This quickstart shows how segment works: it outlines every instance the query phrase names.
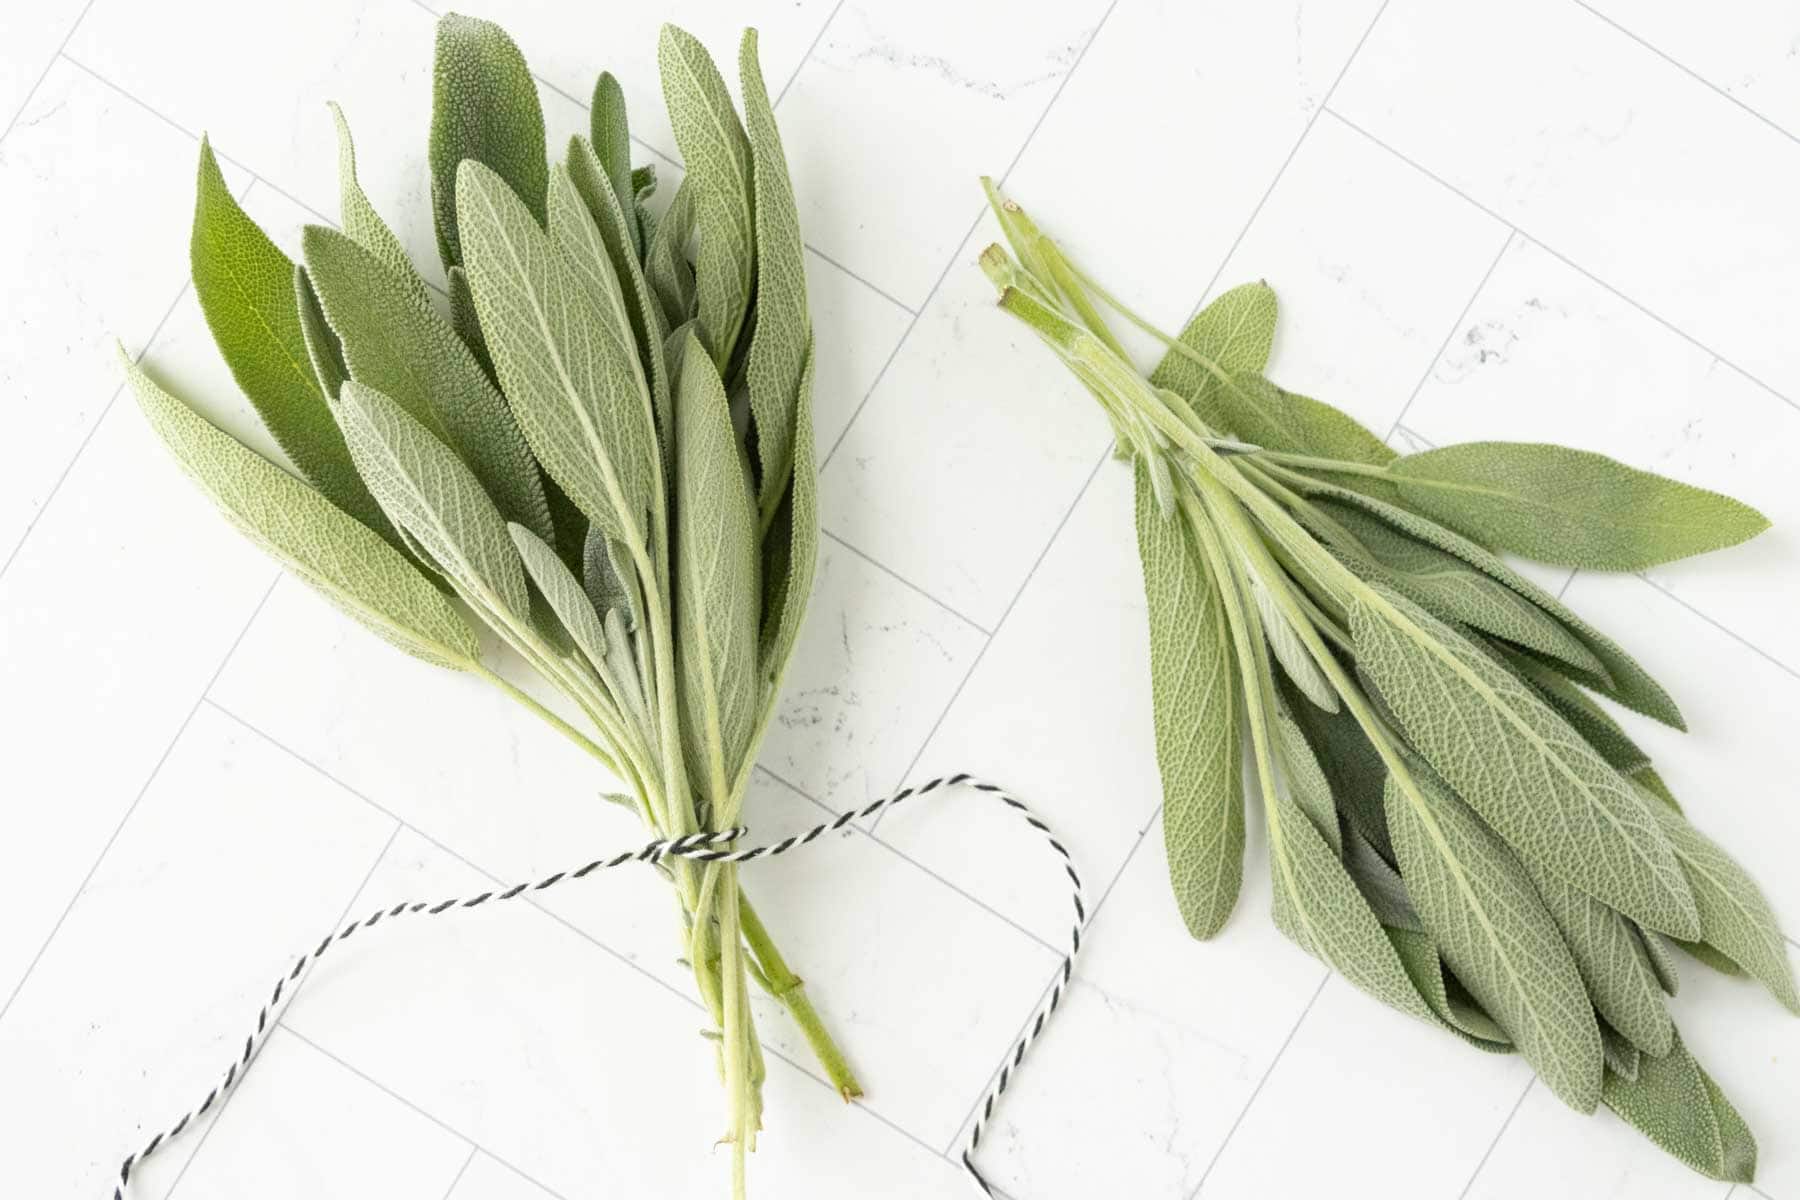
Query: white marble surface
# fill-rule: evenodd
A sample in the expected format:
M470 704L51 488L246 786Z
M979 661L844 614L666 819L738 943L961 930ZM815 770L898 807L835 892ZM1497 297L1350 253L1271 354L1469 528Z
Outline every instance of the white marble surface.
M1489 1059L1379 1008L1274 933L1257 828L1242 904L1216 943L1186 939L1165 883L1128 482L1092 404L992 306L972 256L994 235L973 176L992 172L1148 314L1174 325L1208 292L1262 276L1285 304L1273 372L1410 446L1479 437L1563 440L1740 494L1777 518L1777 531L1750 547L1630 579L1541 571L1677 689L1694 732L1641 731L1692 812L1757 870L1791 929L1800 927L1800 633L1800 482L1800 10L1778 0L1561 0L938 2L491 3L536 67L552 131L579 129L593 71L621 75L645 159L678 172L653 70L657 21L687 23L729 61L738 25L756 22L801 196L818 330L824 539L817 596L750 806L753 825L777 834L936 770L968 768L1011 781L1056 821L1095 884L1098 913L1068 1006L1004 1108L982 1160L1014 1200L1301 1198L1800 1200L1800 1025L1751 988L1691 969L1675 1010L1686 1035L1762 1135L1757 1189L1700 1180L1612 1119L1565 1112L1515 1059ZM202 1090L282 960L343 912L401 894L526 877L639 836L577 754L491 693L396 655L294 584L228 529L163 459L117 382L114 336L235 431L253 425L212 350L184 276L196 135L210 130L231 184L285 246L336 204L328 97L356 122L365 186L435 274L423 165L433 6L406 0L59 0L0 11L0 369L10 418L0 473L0 1196L99 1199L120 1152ZM490 1200L719 1196L717 1093L660 881L627 873L531 906L367 941L310 983L242 1092L144 1172L134 1196ZM761 1011L772 1073L754 1194L802 1199L960 1195L953 1149L987 1080L1053 973L1062 899L1043 862L991 814L944 803L859 828L748 882L870 1085L865 1104L838 1104L776 1012Z

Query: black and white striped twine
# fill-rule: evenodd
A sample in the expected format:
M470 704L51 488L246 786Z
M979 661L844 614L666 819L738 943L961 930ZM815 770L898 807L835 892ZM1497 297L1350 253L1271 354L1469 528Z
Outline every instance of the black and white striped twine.
M1073 917L1068 947L1050 991L1010 1051L978 1111L960 1162L976 1190L990 1200L995 1194L972 1160L1000 1099L1068 989L1088 916L1081 880L1070 855L1051 829L1022 802L995 784L961 773L928 780L775 843L737 850L721 848L747 835L745 827L654 840L637 849L530 882L437 902L407 902L379 910L326 936L276 982L238 1056L200 1103L123 1160L113 1191L113 1200L124 1200L133 1171L211 1110L244 1078L302 978L330 949L362 931L407 915L438 915L517 898L633 862L655 863L667 858L735 864L780 855L914 797L958 784L1000 800L1042 835L1060 859L1070 882Z

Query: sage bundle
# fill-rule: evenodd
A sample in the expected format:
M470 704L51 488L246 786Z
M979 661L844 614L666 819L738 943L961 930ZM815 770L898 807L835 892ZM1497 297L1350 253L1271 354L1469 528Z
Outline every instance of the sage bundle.
M992 245L980 262L1000 291L1000 307L1029 326L1100 403L1135 474L1137 535L1147 600L1156 743L1170 879L1186 926L1197 939L1216 934L1232 911L1242 882L1246 801L1259 805L1267 829L1275 924L1290 938L1364 991L1487 1052L1520 1052L1559 1099L1585 1113L1603 1103L1689 1166L1716 1179L1750 1181L1757 1147L1746 1123L1684 1044L1663 1003L1677 988L1678 949L1703 967L1756 978L1789 1010L1800 1008L1785 943L1769 904L1748 873L1686 817L1648 757L1596 697L1683 729L1676 703L1621 647L1501 559L1502 552L1583 570L1635 571L1750 539L1768 522L1741 502L1558 445L1470 443L1401 456L1342 411L1265 378L1278 305L1261 282L1224 292L1172 338L1143 321L1077 267L1019 206L986 186L1011 251ZM1134 366L1102 310L1140 327L1168 349L1147 377Z
M761 1127L764 1063L746 992L752 980L787 1008L832 1084L847 1098L861 1094L858 1081L747 897L727 849L812 586L818 532L810 396L814 352L796 207L752 30L739 49L743 119L705 48L683 30L664 27L659 54L663 91L687 172L661 216L648 202L658 183L653 166L635 166L621 85L602 73L593 90L590 136L575 136L552 162L534 81L518 48L497 25L453 15L438 23L429 152L432 209L447 291L441 303L359 185L349 126L337 109L342 228L307 227L301 263L291 262L237 205L203 141L192 240L193 284L220 352L294 472L231 439L125 359L138 403L171 453L237 526L335 605L407 653L484 680L545 720L612 774L662 849L640 855L668 875L726 1091L734 1195L744 1193L745 1157ZM502 644L560 699L554 709L483 662L483 635Z

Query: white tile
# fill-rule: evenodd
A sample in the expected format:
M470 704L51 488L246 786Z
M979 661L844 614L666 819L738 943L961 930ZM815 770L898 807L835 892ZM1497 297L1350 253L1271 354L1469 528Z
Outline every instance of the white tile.
M1660 680L1681 707L1690 731L1684 735L1628 713L1621 718L1684 806L1690 819L1747 867L1758 880L1790 932L1800 928L1800 877L1791 866L1800 854L1800 819L1783 782L1800 775L1800 746L1791 734L1800 715L1800 680L1638 578L1578 574L1566 595L1570 606L1612 636Z
M945 1145L966 1113L966 1097L979 1088L991 1063L1005 1051L1052 970L1057 957L861 832L831 835L782 859L745 866L744 886L851 1061L865 1088L865 1105L933 1146ZM746 816L758 842L765 842L830 816L765 775L760 777ZM803 1041L778 1007L759 995L757 1009L762 1036L804 1067L813 1065ZM948 811L970 799L961 794L923 797L913 807Z
M447 9L500 22L520 45L532 71L584 105L590 100L598 73L607 69L618 79L625 95L632 134L677 162L680 158L665 113L657 62L658 30L665 20L691 32L705 44L735 98L738 93L738 48L744 28L758 29L760 62L766 86L775 99L799 66L833 8L833 0L758 0L724 5L713 0L677 0L653 6L605 5L568 5L552 0L483 0L447 5L432 0L431 9ZM794 152L783 109L783 129L790 157Z
M9 6L0 13L0 121L9 121L18 113L83 10L85 0L56 0L51 3Z
M1612 21L1792 135L1800 136L1800 73L1794 70L1795 59L1800 57L1800 14L1786 5L1755 0L1725 0L1701 10L1674 0L1582 0L1586 7Z
M175 299L187 275L187 250L196 148L191 139L80 69L59 60L0 149L0 259L7 271L7 318L0 332L0 379L7 389L12 425L0 456L0 558L10 555L122 381L114 353L115 338L139 353ZM236 188L248 181L243 173L228 169L226 179Z
M289 1016L290 1026L558 1194L590 1195L599 1178L621 1194L700 1198L725 1187L726 1156L708 1152L724 1118L713 1054L699 1034L702 1016L692 1003L620 964L557 922L530 908L509 907L390 929L378 952L370 940L304 993ZM945 1161L854 1107L847 1108L825 1085L770 1056L764 1134L750 1168L756 1194L777 1195L855 1180L873 1196L899 1197L942 1193L951 1176ZM420 894L462 893L485 882L417 838L402 834L362 900L371 905Z
M1408 423L1436 441L1501 440L1550 441L1605 453L1632 465L1736 496L1764 510L1775 527L1744 547L1656 569L1654 580L1799 671L1800 639L1786 599L1800 587L1800 490L1793 485L1792 464L1800 453L1800 411L1535 245L1521 240L1507 252L1407 414Z
M1270 919L1264 839L1258 822L1251 833L1245 895L1230 925L1213 941L1198 944L1188 936L1173 905L1160 856L1150 852L1162 833L1155 827L1099 913L1072 990L1007 1096L979 1154L990 1178L1012 1195L1039 1200L1085 1200L1097 1196L1188 1197L1325 976L1322 966L1278 935Z
M809 243L915 308L922 305L983 204L978 177L1005 173L1108 8L1103 0L1073 0L1046 6L1019 0L977 6L937 0L906 5L883 5L851 0L838 9L780 107L784 141Z
M251 1194L265 1200L441 1200L470 1155L470 1145L423 1114L359 1076L283 1028L278 1028L180 1182L179 1200L233 1200Z
M1600 1197L1640 1200L1725 1200L1733 1185L1703 1177L1663 1151L1604 1107L1591 1116L1571 1111L1544 1086L1534 1084L1467 1193L1468 1200L1509 1200L1520 1195L1552 1200L1591 1200Z
M1786 199L1800 189L1800 145L1574 5L1555 0L1521 0L1498 22L1475 0L1394 0L1335 95L1333 109L1778 390L1800 393L1800 346L1789 336L1786 322L1800 242Z
M984 635L967 623L828 537L820 542L816 580L805 624L786 675L782 696L759 760L783 779L837 810L860 806L893 790L980 650Z
M201 709L0 1025L0 1119L20 1137L8 1137L6 1190L17 1195L101 1195L123 1155L192 1106L221 1077L276 977L338 917L393 831L392 822L215 713ZM134 1196L162 1197L200 1139L196 1132L174 1142L145 1168Z
M246 6L226 0L187 0L181 21L172 21L160 6L99 0L69 45L69 54L186 129L209 132L215 150L297 198L316 214L335 220L339 210L335 127L325 104L339 102L355 135L360 183L429 280L442 282L432 221L427 143L430 119L433 18L409 0L324 0L320 3ZM588 128L581 106L541 88L549 143L559 151L569 135ZM209 53L198 71L187 38L195 26L207 29Z
M1494 1056L1473 1048L1449 1032L1390 1009L1334 975L1314 1004L1197 1195L1200 1200L1248 1200L1261 1197L1326 1195L1343 1184L1346 1162L1379 1161L1382 1194L1397 1200L1433 1200L1460 1195L1532 1073L1517 1055ZM1304 1130L1305 1153L1293 1153L1296 1129ZM1564 1111L1577 1125L1584 1119ZM1537 1194L1520 1190L1505 1195Z
M1091 273L1147 316L1167 327L1184 323L1379 9L1378 0L1316 5L1297 0L1243 5L1225 0L1126 0L1113 11L1008 180L1007 190ZM991 175L1005 169L1002 162L981 167Z
M1364 423L1379 437L1386 436L1441 347L1456 317L1474 294L1511 233L1505 225L1338 122L1326 120L1313 127L1221 273L1218 290L1261 279L1273 286L1282 309L1269 375L1285 387L1330 402Z
M974 262L982 247L1001 236L992 216L984 215L951 271L824 468L821 484L821 525L985 628L993 629L1110 442L1109 426L1092 397L1023 325L996 309L993 290Z
M486 1153L478 1151L463 1174L445 1200L556 1200L552 1194Z
M821 454L836 444L911 325L912 314L813 252L806 256L808 303L813 323L815 348L815 375L812 401L815 442Z
M0 839L0 897L10 917L0 925L0 994L10 993L276 576L276 567L228 525L172 463L129 399L122 399L105 418L65 485L0 582L0 727L7 728L7 784L0 808L31 835Z
M1056 829L1096 898L1117 872L1162 801L1154 754L1145 606L1132 521L1132 476L1126 464L1107 462L1087 492L923 753L917 776L970 772L1008 786ZM879 836L1059 948L1068 940L1068 884L1052 853L1014 812L978 794L960 792L921 810L899 809L878 826ZM1160 863L1161 842L1142 851Z

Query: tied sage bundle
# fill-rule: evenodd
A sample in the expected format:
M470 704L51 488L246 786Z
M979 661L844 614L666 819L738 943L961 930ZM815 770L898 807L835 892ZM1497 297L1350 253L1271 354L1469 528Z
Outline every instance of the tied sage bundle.
M1136 475L1136 522L1148 607L1155 729L1169 870L1179 908L1194 937L1216 934L1234 906L1242 878L1246 795L1261 806L1268 835L1274 918L1281 931L1363 990L1488 1052L1520 1051L1559 1098L1584 1113L1603 1102L1680 1160L1715 1179L1751 1180L1757 1147L1744 1121L1684 1045L1662 1001L1677 988L1676 945L1709 968L1757 978L1789 1009L1800 1011L1782 932L1750 875L1687 819L1643 752L1592 694L1682 729L1674 701L1623 649L1499 558L1499 551L1587 570L1634 571L1746 540L1768 523L1738 501L1626 467L1603 456L1550 445L1472 443L1401 456L1339 409L1282 389L1263 376L1276 324L1276 298L1264 283L1226 291L1172 339L1139 319L1081 271L990 183L989 198L1014 253L993 245L981 257L1005 310L1032 328L1101 404ZM1159 339L1168 351L1148 378L1137 371L1100 312L1103 305Z
M432 209L448 294L441 305L358 184L350 131L337 109L342 229L308 226L296 265L239 208L203 142L192 241L193 285L223 357L296 474L240 445L125 361L139 404L171 453L236 525L334 604L407 653L488 681L586 750L627 789L615 798L665 840L735 828L759 744L772 715L811 586L818 537L810 401L813 355L797 210L751 30L741 42L742 121L713 62L693 36L665 26L659 47L663 91L687 173L660 218L646 203L657 185L652 167L634 167L621 87L608 73L594 87L590 137L575 137L552 164L534 82L517 47L496 25L453 15L438 24L430 153ZM727 1095L734 1195L744 1192L744 1158L761 1126L763 1060L746 993L750 978L786 1006L841 1094L860 1095L858 1082L740 887L734 864L658 858L679 900L686 957L708 1011ZM510 649L562 701L556 713L484 663L479 627Z

